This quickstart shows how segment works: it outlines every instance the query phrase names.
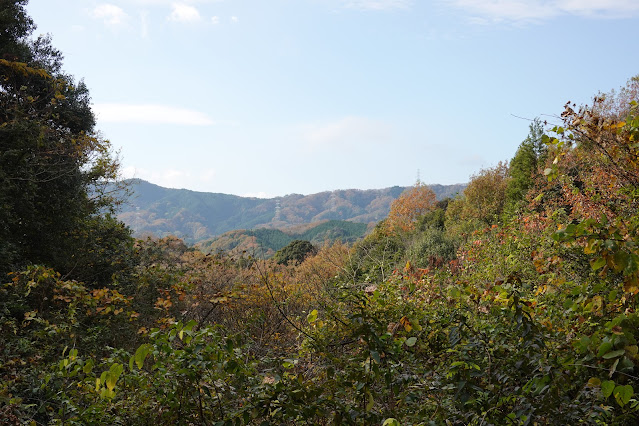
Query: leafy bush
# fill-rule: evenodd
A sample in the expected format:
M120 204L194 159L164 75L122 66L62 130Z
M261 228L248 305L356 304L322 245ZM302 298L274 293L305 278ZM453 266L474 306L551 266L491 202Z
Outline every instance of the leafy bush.
M411 259L415 266L422 268L439 266L451 260L455 259L457 247L454 240L447 234L445 230L433 228L428 228L417 236L408 249L407 256Z
M277 251L273 257L276 262L280 264L288 264L292 262L300 263L309 255L316 253L317 249L309 241L301 240L294 240L285 247Z

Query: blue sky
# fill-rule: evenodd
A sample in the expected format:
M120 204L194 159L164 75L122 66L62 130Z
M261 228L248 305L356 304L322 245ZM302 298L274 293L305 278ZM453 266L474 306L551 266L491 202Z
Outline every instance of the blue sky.
M539 116L553 123L567 101L586 103L599 91L608 92L639 73L639 56L636 51L639 23L639 0L106 0L30 0L27 9L37 25L36 34L51 33L54 45L65 54L65 71L84 79L89 88L102 135L120 152L123 175L142 178L163 186L261 197L349 188L365 189L414 184L419 169L422 182L447 184L466 182L473 173L511 157L528 132L529 119Z

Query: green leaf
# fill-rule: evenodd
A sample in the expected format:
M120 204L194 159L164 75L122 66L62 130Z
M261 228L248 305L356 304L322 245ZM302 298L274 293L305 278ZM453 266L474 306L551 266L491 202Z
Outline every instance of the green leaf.
M400 426L400 422L397 419L393 418L388 418L383 422L382 426Z
M609 359L614 358L621 356L625 354L625 349L621 349L609 352L603 355L604 360L605 359Z
M373 407L375 402L372 393L369 391L367 391L368 402L366 405L366 411L370 411Z
M577 225L573 224L568 224L564 230L565 233L571 236L573 236L577 234L578 229Z
M610 351L613 347L612 343L610 342L604 342L599 346L597 356L600 357L601 357Z
M113 390L114 389L117 382L118 377L116 377L109 372L106 376L106 386L109 390Z
M408 338L404 343L407 345L405 346L411 347L415 345L417 340L417 338L413 336L413 337Z
M606 263L606 259L602 257L590 262L591 266L593 270L597 270L603 267Z
M110 368L106 375L105 383L107 388L111 391L115 388L117 381L123 370L122 364L114 363Z
M193 328L197 325L197 321L193 320L191 320L180 330L179 335L180 340L182 340L185 333L188 335L190 334Z
M94 361L91 359L89 359L85 364L82 370L85 374L89 374L91 372L94 365Z
M318 316L318 311L316 310L312 310L307 316L307 320L309 324L310 324L316 321Z
M634 393L634 391L631 385L626 385L624 386L619 386L615 387L614 392L614 396L618 404L622 407L627 404Z
M115 392L107 388L102 388L101 392L100 390L100 395L102 398L111 399L115 396Z
M629 254L622 250L615 252L613 259L614 259L614 268L615 272L620 272L626 268L630 260L630 258Z
M143 344L137 349L135 354L133 358L138 368L138 369L142 369L145 360L152 348L151 345L147 344Z
M298 360L294 359L285 359L283 363L282 364L283 367L289 369L294 367L298 362Z
M614 389L615 389L615 384L612 380L608 380L601 383L601 388L604 398L608 398L612 394Z

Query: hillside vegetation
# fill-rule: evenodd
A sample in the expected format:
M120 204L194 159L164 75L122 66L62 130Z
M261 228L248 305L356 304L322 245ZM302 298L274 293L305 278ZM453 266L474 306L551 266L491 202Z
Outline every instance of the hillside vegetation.
M233 256L241 256L246 253L261 258L269 258L276 252L295 240L301 240L308 241L318 246L328 243L339 241L343 243L353 243L364 237L369 227L368 224L334 220L314 223L301 226L288 228L284 231L277 229L269 229L265 228L250 230L237 230L228 232L214 239L201 242L194 246L206 253L226 253Z
M633 425L639 423L639 189L639 76L617 92L599 93L588 106L567 105L555 124L534 121L512 160L476 172L461 196L438 201L431 188L418 182L395 198L386 217L364 239L352 245L337 243L315 247L303 240L292 241L272 260L223 253L205 254L175 237L138 240L113 216L114 202L105 183L114 181L118 167L107 144L96 131L86 88L61 71L61 57L46 38L29 39L34 24L24 12L24 0L5 1L0 42L0 194L0 421L8 425L409 425L530 425L553 424Z
M131 195L123 205L118 218L134 231L136 238L151 235L162 238L171 235L179 237L189 244L210 240L229 231L262 228L286 230L304 224L317 224L332 220L371 224L376 223L387 216L391 204L406 188L396 187L377 190L338 190L309 195L292 194L270 199L250 198L224 194L208 193L179 189L164 188L139 179L127 180ZM452 185L431 185L440 200L463 191L464 184ZM276 215L277 205L280 212Z

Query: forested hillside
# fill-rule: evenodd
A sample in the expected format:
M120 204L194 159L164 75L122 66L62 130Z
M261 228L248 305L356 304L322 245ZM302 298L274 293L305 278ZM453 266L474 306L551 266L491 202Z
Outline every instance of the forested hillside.
M252 198L223 194L198 192L189 190L164 188L139 179L126 180L130 194L118 215L119 219L132 229L137 237L152 235L157 237L176 236L191 244L209 240L229 231L264 228L285 230L299 225L338 220L369 224L376 223L388 215L391 203L407 188L397 187L375 190L337 190L308 195L293 194L269 199ZM440 199L454 196L463 190L464 185L436 185L430 186Z
M289 227L284 231L277 229L268 229L264 228L251 230L239 230L227 232L216 238L203 241L195 245L200 250L206 253L215 253L224 252L231 255L241 255L245 253L249 253L256 257L265 258L271 257L276 252L295 240L301 240L308 241L318 246L328 243L339 241L343 243L351 244L363 238L370 226L364 223L331 220L297 227Z
M112 216L117 202L106 192L117 178L118 167L107 143L96 131L87 88L62 71L62 59L48 38L30 39L34 24L24 12L25 0L0 2L0 173L0 419L3 424L154 425L432 425L639 424L639 350L639 76L617 91L597 94L589 105L567 104L555 123L532 121L529 135L512 135L522 141L513 159L477 172L458 198L438 200L432 189L418 182L401 193L391 204L388 214L365 239L352 245L337 243L315 247L303 240L292 241L270 260L224 253L206 254L173 237L134 240L129 229Z

